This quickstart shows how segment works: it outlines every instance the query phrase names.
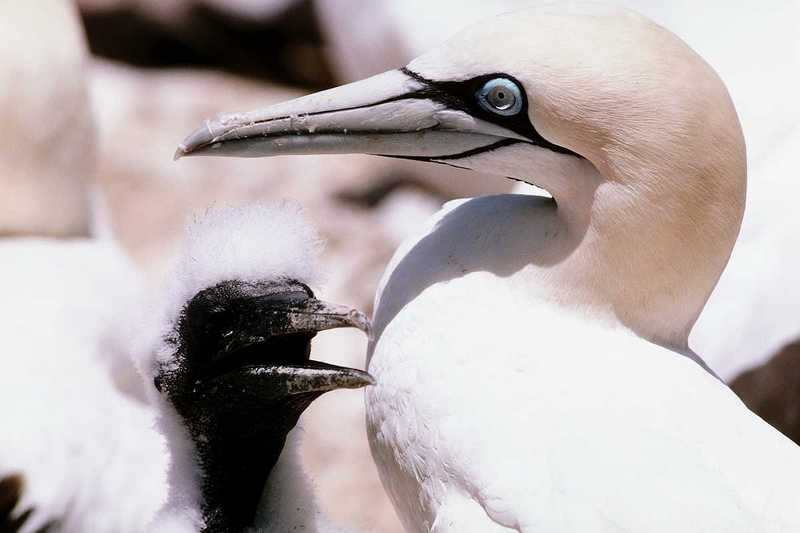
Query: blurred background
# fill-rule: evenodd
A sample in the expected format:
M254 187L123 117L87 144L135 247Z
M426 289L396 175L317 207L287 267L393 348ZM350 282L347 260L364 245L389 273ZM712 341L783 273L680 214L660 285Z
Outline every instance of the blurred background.
M223 111L249 110L401 66L462 27L489 15L526 5L531 1L297 0L0 0L0 238L105 239L117 243L155 288L167 271L189 217L213 205L233 205L265 199L295 198L301 202L327 242L323 264L328 280L320 292L326 300L349 304L371 313L375 286L394 249L447 199L513 190L510 180L415 162L357 156L315 156L256 159L191 158L172 162L176 145L205 119ZM800 219L795 206L800 180L793 161L800 150L798 98L800 69L800 18L797 2L664 2L643 0L626 2L679 34L717 69L729 87L740 114L748 144L750 187L745 225L730 267L693 336L693 347L728 381L756 409L788 434L800 426L800 345L791 343L800 337ZM362 531L395 532L402 531L378 479L366 441L361 394L340 391L321 398L304 415L304 459L316 483L323 510L337 523ZM365 342L359 333L343 330L320 335L315 342L315 357L339 364L363 367ZM778 367L759 367L780 353Z

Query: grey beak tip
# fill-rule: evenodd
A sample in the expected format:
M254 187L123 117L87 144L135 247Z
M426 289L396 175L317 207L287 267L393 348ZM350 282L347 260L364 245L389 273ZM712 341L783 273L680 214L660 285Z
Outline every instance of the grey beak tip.
M178 147L174 155L174 160L187 156L193 155L207 147L213 143L216 137L214 130L214 124L207 119L202 126L198 128L183 140L183 141Z
M188 151L185 145L181 144L182 145L179 145L175 152L173 156L173 161L176 161L187 155L188 155Z

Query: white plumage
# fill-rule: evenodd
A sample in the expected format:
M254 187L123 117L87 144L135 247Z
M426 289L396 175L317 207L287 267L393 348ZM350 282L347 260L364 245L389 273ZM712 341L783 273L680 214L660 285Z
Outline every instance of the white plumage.
M0 290L4 296L0 314L0 350L3 354L0 390L4 430L0 436L0 478L15 474L23 475L24 485L18 511L34 509L22 531L33 531L51 521L64 531L125 532L142 531L162 502L166 492L165 480L166 458L162 437L152 430L153 414L140 398L142 387L130 365L130 339L135 330L122 317L140 302L141 279L125 257L113 244L90 240L0 239L0 262L3 266Z
M522 283L520 272L501 271L491 258L489 242L504 240L499 249L534 232L529 229L510 236L516 213L524 216L531 204L497 197L449 204L420 238L404 245L387 268L376 317L377 330L388 321L368 368L380 385L367 392L368 422L375 457L399 515L408 531L618 531L794 531L800 524L794 487L800 463L797 447L747 410L729 389L690 359L640 339L626 330L592 323L601 318L551 306ZM451 269L436 270L437 284L413 283L410 278L428 270L424 256L451 262ZM477 241L472 255L447 244L461 239ZM491 214L503 212L510 224L501 226ZM454 306L467 292L470 304ZM471 270L466 276L456 274L462 267Z
M36 531L49 524L62 531L141 532L164 499L166 458L162 437L152 430L153 414L143 402L143 389L130 361L130 339L135 330L127 320L129 311L138 305L144 288L138 272L114 242L84 238L90 225L88 174L93 161L93 118L89 109L83 65L87 52L75 6L65 0L51 0L31 3L6 2L0 5L0 27L3 91L0 104L4 135L0 152L0 251L2 305L0 309L0 416L5 427L0 434L0 479L21 479L20 498L13 516L31 511L20 531ZM20 524L2 524L13 531Z

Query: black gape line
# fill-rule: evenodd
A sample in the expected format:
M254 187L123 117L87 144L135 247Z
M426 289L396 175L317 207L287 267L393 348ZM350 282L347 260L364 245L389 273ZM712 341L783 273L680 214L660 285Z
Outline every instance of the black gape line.
M394 158L439 163L454 167L468 170L469 167L460 166L447 162L450 160L456 160L492 151L502 147L514 145L523 142L515 139L503 139L488 145L475 148L454 154L435 156L406 156L378 154L369 154L384 157L390 157Z
M546 140L534 127L528 116L529 105L526 94L521 83L513 76L503 73L491 73L460 81L437 81L426 78L405 67L399 71L425 86L424 88L404 95L395 99L428 99L439 102L451 109L456 109L519 134L529 140L531 144L556 152L581 158L579 154ZM486 110L477 102L477 93L489 80L503 78L510 80L520 88L520 95L523 101L520 112L509 116L500 115ZM492 144L460 153L435 157L404 157L416 160L449 160L467 157L522 142L515 139L505 139Z
M334 111L338 112L372 108L387 103L413 99L426 99L441 103L448 108L462 111L470 115L514 132L526 138L527 142L516 139L501 139L491 144L457 153L432 156L409 156L375 153L370 154L378 156L440 163L458 168L466 168L450 162L460 159L492 151L499 148L525 142L559 153L581 158L580 154L546 140L535 128L528 117L529 104L521 83L513 76L503 73L491 73L460 81L439 81L428 79L403 66L399 71L423 85L421 89L394 96L366 104L335 109L304 113L303 116L312 116L323 115ZM520 111L513 115L501 115L484 109L477 101L477 93L489 80L502 78L512 81L520 90L520 96L523 101ZM250 125L257 125L291 118L290 114L253 121ZM404 134L409 132L401 130L363 131L354 130L350 133ZM284 130L271 133L260 133L260 137L265 139L288 135ZM231 143L249 141L248 137L234 138L224 139L224 143ZM329 130L319 127L315 133L341 133L337 130ZM222 140L217 139L207 144L213 144Z

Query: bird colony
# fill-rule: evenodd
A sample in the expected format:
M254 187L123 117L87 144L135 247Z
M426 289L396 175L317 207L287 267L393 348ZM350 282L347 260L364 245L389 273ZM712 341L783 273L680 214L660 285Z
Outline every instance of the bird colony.
M702 28L689 6L632 0L627 7L545 2L426 4L345 0L140 3L52 0L0 5L0 37L16 49L0 69L7 88L0 98L10 144L0 146L0 263L3 431L0 435L0 531L223 533L241 531L334 533L377 532L800 532L800 456L794 376L800 363L800 327L790 310L799 293L800 225L793 222L790 156L798 142L795 68L799 53L788 26L798 8L779 1L768 11L709 2ZM286 24L309 8L328 46L264 62L296 65L280 79L330 79L343 85L302 96L306 91L239 77L253 66L240 54L236 74L189 68L146 70L88 54L83 29L95 53L105 46L95 24L118 8L190 48L213 52L184 22L212 34L216 25ZM729 47L742 27L764 31L745 51ZM174 140L199 123L174 152Z

